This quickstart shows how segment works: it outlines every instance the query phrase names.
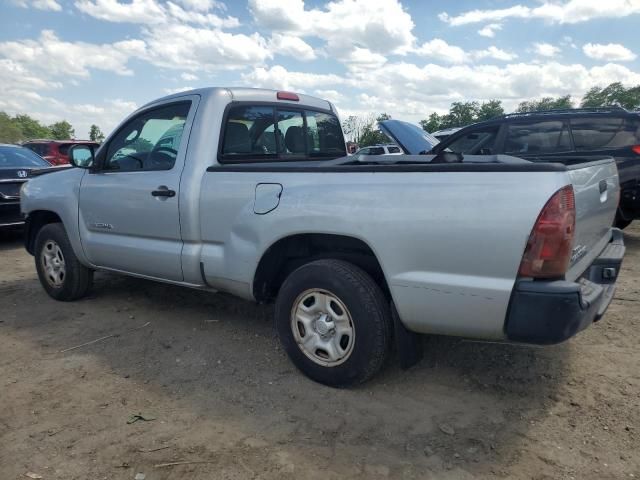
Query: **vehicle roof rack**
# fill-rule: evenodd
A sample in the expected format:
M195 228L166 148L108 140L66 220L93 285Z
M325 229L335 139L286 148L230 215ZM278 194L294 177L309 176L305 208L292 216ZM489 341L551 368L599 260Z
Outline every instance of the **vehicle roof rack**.
M613 105L614 106L600 107L570 108L544 110L540 110L527 112L516 112L504 115L504 118L509 118L526 116L531 115L559 114L568 113L600 113L619 112L629 113L629 111L622 107Z

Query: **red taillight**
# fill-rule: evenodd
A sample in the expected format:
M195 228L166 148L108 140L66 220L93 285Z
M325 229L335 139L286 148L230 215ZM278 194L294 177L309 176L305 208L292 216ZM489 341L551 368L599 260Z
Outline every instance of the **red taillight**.
M561 277L566 273L571 257L575 227L575 202L573 186L566 186L555 193L543 208L533 228L526 246L519 270L519 275L524 277L545 278Z
M282 100L299 101L299 97L296 93L283 91L279 91L278 93L277 91L277 98L278 100Z
M633 145L631 148L633 152L639 155L640 155L640 145Z

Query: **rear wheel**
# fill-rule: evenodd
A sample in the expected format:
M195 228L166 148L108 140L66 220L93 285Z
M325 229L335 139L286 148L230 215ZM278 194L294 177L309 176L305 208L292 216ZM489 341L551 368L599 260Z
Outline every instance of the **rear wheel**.
M618 210L614 221L614 225L616 228L623 229L630 225L632 221L632 219L627 219L623 214L619 208Z
M70 301L78 299L86 295L92 283L93 272L80 263L75 255L62 224L57 222L43 226L36 236L34 256L39 279L46 292L54 299L64 301Z
M388 353L391 335L389 306L380 288L367 273L355 265L339 260L326 259L312 262L302 266L289 275L282 286L277 299L275 315L278 334L286 352L297 368L313 380L332 386L346 386L362 382L370 378L381 368Z

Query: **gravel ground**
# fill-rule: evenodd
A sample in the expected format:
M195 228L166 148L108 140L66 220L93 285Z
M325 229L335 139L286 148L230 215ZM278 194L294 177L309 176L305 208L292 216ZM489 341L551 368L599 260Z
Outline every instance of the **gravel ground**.
M11 480L33 473L45 479L133 479L140 473L148 479L336 479L351 478L462 479L640 479L640 286L640 224L624 231L628 250L615 301L602 321L563 345L541 348L472 342L444 337L425 338L425 358L409 371L402 371L395 359L378 377L357 389L337 390L313 383L297 372L279 347L271 321L273 309L218 295L100 273L89 298L73 303L58 303L47 297L38 282L31 257L22 248L18 235L3 234L0 241L0 480ZM98 342L67 351L63 350L101 338ZM148 419L126 423L136 413Z

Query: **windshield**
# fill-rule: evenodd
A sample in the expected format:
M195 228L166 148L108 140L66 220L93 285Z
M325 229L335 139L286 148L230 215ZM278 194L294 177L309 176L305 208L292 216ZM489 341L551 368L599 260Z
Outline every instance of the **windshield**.
M40 167L46 167L51 166L48 162L35 153L28 149L23 147L13 146L0 146L0 168Z

